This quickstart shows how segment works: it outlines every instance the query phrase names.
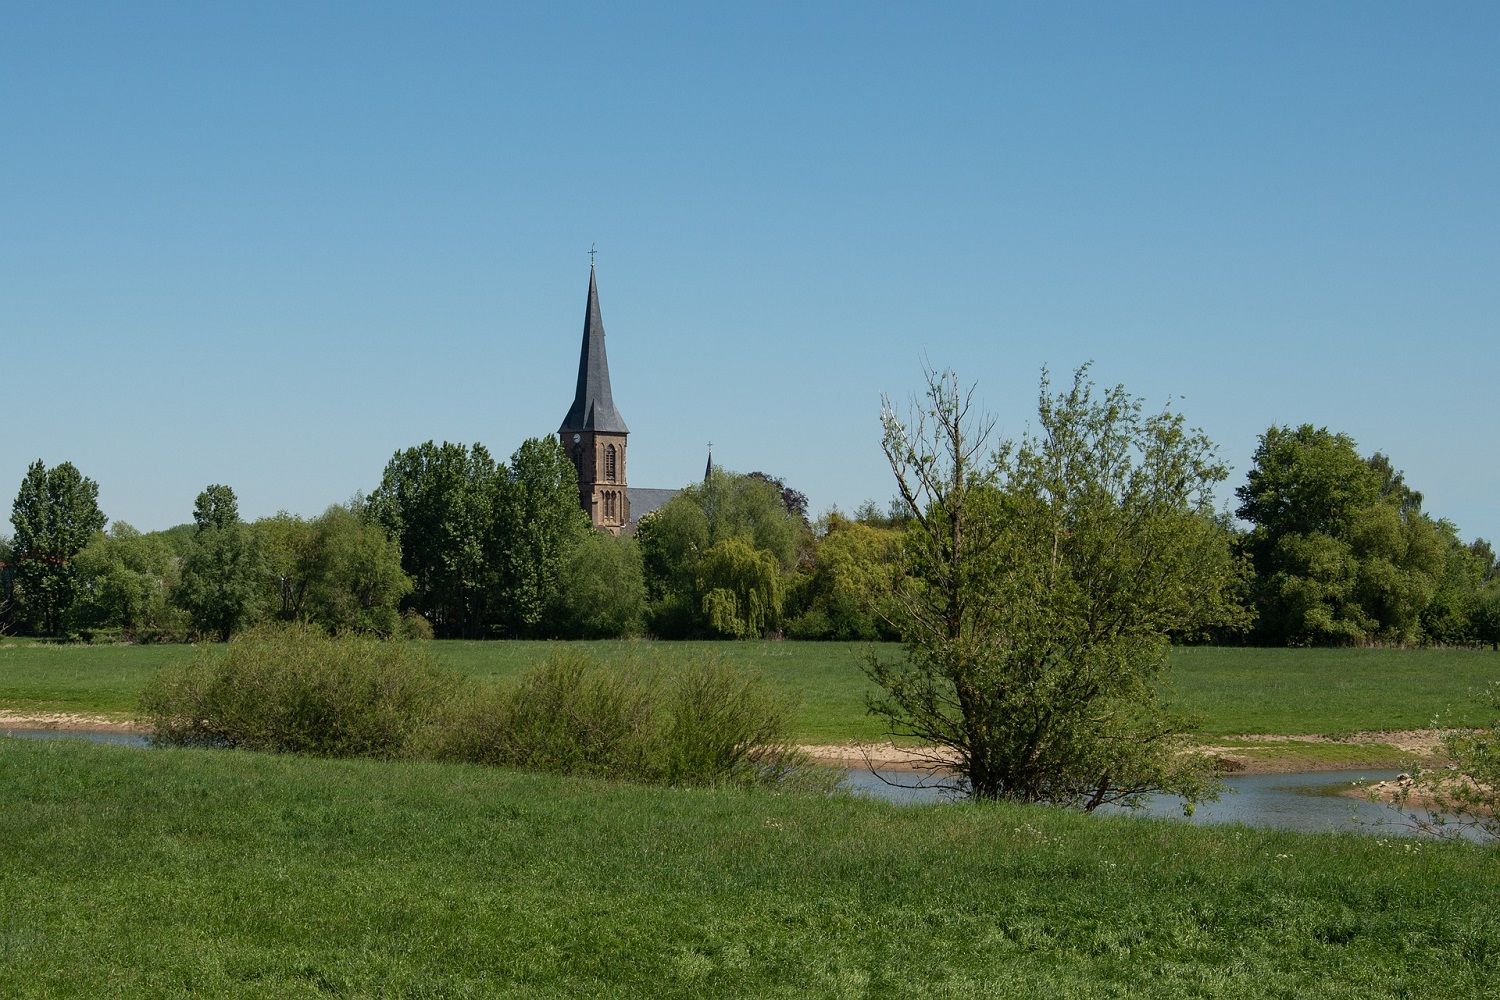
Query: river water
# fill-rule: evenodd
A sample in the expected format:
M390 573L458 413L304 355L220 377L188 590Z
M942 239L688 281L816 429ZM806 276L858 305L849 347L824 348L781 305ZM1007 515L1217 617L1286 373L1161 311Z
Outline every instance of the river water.
M1190 818L1183 815L1183 800L1173 795L1148 795L1141 809L1104 806L1097 811L1104 816L1128 814L1181 820L1200 825L1240 823L1251 826L1311 832L1349 831L1386 836L1417 836L1393 806L1337 794L1340 790L1397 777L1396 771L1359 770L1230 776L1225 779L1226 790L1219 801L1199 804ZM906 804L952 801L956 795L932 779L906 772L851 769L846 786L854 793Z
M1199 804L1191 817L1184 817L1180 798L1163 795L1148 796L1142 808L1134 810L1105 806L1098 811L1107 815L1131 814L1182 820L1202 825L1233 823L1306 832L1351 831L1384 836L1416 836L1394 807L1336 794L1339 790L1396 777L1397 772L1363 770L1233 776L1225 778L1226 792L1218 802ZM873 771L857 767L847 772L846 788L854 794L914 805L954 801L955 793L930 777L903 771ZM135 747L150 746L147 737L138 734L4 728L3 735L35 739L82 739L98 743Z

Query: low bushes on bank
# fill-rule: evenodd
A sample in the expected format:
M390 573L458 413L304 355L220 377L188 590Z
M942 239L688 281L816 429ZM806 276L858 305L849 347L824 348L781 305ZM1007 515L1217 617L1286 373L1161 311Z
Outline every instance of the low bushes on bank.
M235 748L336 757L373 757L464 762L664 784L827 785L789 739L792 703L717 654L707 653L670 665L636 661L605 664L577 650L560 645L510 685L490 686L441 667L418 645L356 636L330 638L316 629L297 627L258 629L221 647L208 647L192 660L161 669L144 690L138 712L159 745Z
M336 757L403 757L410 738L451 700L463 684L459 674L440 667L420 646L354 635L332 639L311 626L265 626L251 631L222 646L207 646L192 660L164 668L151 679L141 696L139 714L153 729L156 744L232 748Z

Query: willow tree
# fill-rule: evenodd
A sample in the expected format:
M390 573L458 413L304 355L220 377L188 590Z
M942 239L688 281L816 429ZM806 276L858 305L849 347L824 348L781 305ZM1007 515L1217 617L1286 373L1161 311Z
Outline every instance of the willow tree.
M1211 793L1215 781L1205 762L1186 750L1185 724L1165 708L1160 693L1170 636L1241 624L1244 616L1233 597L1243 571L1231 553L1227 529L1214 507L1213 487L1228 475L1208 439L1169 409L1152 415L1120 386L1099 392L1081 368L1069 390L1054 396L1043 373L1036 430L1016 442L991 443L993 420L972 412L973 392L963 392L954 373L928 373L926 394L904 419L885 400L883 446L901 498L912 510L890 614L906 645L906 658L892 662L872 653L865 669L884 692L870 702L894 733L934 747L933 763L956 757L969 791L976 797L1053 802L1091 810L1104 803L1130 803L1146 792L1174 792L1195 800Z

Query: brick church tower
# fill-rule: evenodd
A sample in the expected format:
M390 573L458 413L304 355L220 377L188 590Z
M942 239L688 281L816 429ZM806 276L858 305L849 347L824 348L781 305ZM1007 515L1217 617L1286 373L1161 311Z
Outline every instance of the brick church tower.
M575 398L559 430L560 441L577 468L581 505L597 528L616 534L630 521L626 453L628 430L613 402L594 269L591 265Z

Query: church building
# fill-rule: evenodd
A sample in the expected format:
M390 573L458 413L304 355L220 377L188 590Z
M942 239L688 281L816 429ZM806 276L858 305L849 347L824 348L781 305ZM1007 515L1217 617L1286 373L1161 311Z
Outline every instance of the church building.
M663 506L678 490L632 488L628 486L627 442L629 431L613 401L595 273L591 263L575 398L559 429L560 441L578 471L580 503L596 528L615 534L632 533L639 518Z

